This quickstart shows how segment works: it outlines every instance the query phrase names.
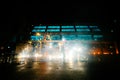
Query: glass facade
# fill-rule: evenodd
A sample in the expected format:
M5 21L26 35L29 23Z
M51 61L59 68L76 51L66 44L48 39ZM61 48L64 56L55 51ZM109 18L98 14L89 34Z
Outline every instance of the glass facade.
M70 25L66 25L62 26L64 25L60 26L62 25L56 25L58 26L54 25L56 26L52 25L54 26L48 25L49 26L45 25L46 26L34 26L33 30L31 31L34 33L41 33L43 34L38 37L39 36L37 35L34 35L34 38L32 34L31 39L32 40L38 40L41 36L42 38L40 39L43 39L43 37L45 33L48 33L53 34L48 36L51 37L52 40L61 40L63 37L68 40L101 40L103 39L103 35L98 32L102 32L101 31L98 27L99 26L93 26L79 25L72 25L68 26ZM35 37L36 36L37 36L37 38Z
M52 48L50 47L54 47L50 45L56 44L53 46L55 46L60 49L64 47L69 48L67 47L76 48L80 48L82 46L84 48L86 48L87 45L88 50L85 50L85 52L96 55L97 53L97 55L102 54L114 54L115 52L117 53L118 48L116 47L115 46L114 42L110 42L110 40L108 40L108 36L109 37L111 37L110 35L106 35L105 32L102 31L98 26L94 25L45 25L41 26L41 25L39 26L34 26L32 32L32 34L30 38L33 42L37 42L38 40L38 43L41 42L45 44L41 44L41 46L46 45L46 46ZM63 46L60 48L61 45L65 45ZM112 43L112 47L110 46ZM107 38L107 40L105 40L106 38ZM113 47L114 45L114 49ZM66 51L68 51L67 49ZM41 48L42 50L42 47Z

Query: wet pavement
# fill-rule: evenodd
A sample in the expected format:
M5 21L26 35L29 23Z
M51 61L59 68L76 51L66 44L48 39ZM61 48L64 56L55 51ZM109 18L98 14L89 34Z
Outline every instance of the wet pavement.
M120 64L117 60L117 62L110 62L112 61L106 62L89 62L73 61L66 62L58 61L31 61L23 63L19 64L7 63L0 64L0 80L116 80L120 79L119 73L120 69Z

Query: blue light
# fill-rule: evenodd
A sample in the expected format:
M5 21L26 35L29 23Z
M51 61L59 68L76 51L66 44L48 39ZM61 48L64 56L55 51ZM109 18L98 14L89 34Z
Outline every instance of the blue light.
M103 35L95 35L93 36L94 40L99 40L103 39Z
M38 30L34 29L33 28L32 32L45 32L45 29L36 29Z
M88 26L75 26L75 28L88 28Z
M83 40L92 40L92 35L77 35L77 38Z
M60 29L47 29L47 32L60 32Z
M76 39L76 35L64 35L61 37L67 40L75 40Z
M91 29L94 31L102 31L99 29Z
M60 26L48 26L48 28L60 28Z
M36 40L37 39L36 36L31 36L31 40Z
M74 28L74 26L61 26L61 28Z
M60 40L61 39L60 35L53 35L51 36L52 40Z
M31 40L41 40L45 37L42 36L31 36Z
M98 26L88 26L91 28L98 28Z
M77 29L75 30L79 32L84 31L90 31L90 29Z
M33 28L32 32L36 32L35 28L34 30Z
M79 34L79 32L84 32L88 33L91 32L92 34L92 30L94 32L95 30L95 33L98 32L102 31L97 27L99 26L92 26L78 25L77 26L71 25L67 26L69 25L59 26L61 25L53 25L53 26L51 25L47 26L48 25L44 26L39 25L41 26L34 26L34 30L33 28L32 32L42 32L40 33L50 32L61 33L59 34L51 35L50 38L51 36L51 40L62 40L60 39L65 38L67 40L76 40L74 39L83 40L93 40L91 39L95 40L99 40L103 38L103 35L97 35L83 34ZM39 36L31 36L31 40L42 40L43 38L43 36L41 35ZM69 33L69 35L65 34L67 35L64 35L65 31L67 33L71 32L74 33L70 35ZM75 30L78 34L74 35ZM62 31L63 33L61 36Z
M95 35L92 37L97 38L102 38L104 36L102 35Z
M46 26L36 26L33 28L46 28Z
M45 32L45 29L39 29L41 30L37 30L37 32Z
M74 32L76 30L74 29L63 29L60 31L65 32Z

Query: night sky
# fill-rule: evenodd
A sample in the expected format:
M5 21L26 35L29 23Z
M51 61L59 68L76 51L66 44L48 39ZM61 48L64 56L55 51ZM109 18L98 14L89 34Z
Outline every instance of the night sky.
M119 4L118 6L117 2L79 2L81 1L77 2L58 2L60 1L52 2L37 2L33 1L27 2L20 1L12 2L11 1L5 2L4 0L3 5L1 11L1 16L0 14L1 19L2 23L1 21L0 38L0 42L11 39L14 35L16 35L20 34L24 32L29 28L32 28L30 27L33 23L34 25L41 24L59 24L64 23L62 24L80 23L95 23L105 25L106 28L106 26L109 28L116 28L111 25L119 25L120 20L119 13Z

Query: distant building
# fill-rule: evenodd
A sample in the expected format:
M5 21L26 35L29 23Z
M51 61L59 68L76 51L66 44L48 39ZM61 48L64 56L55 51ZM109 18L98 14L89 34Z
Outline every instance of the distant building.
M69 49L67 50L72 49L69 47L75 47L71 45L76 44L80 45L79 46L75 46L78 48L83 45L83 47L86 46L90 48L85 51L86 53L87 51L87 53L96 55L103 54L117 54L119 53L118 50L116 43L114 39L114 36L111 34L115 31L112 30L108 31L101 28L101 26L93 25L80 25L76 24L78 25L39 25L33 26L33 29L31 34L30 39L32 42L32 43L39 42L42 47L40 48L44 48L43 47L44 42L45 44L47 43L58 44L62 42L64 42L64 45L68 45ZM36 46L38 46L38 44L33 44ZM63 46L66 47L68 46ZM57 44L56 46L58 46Z

